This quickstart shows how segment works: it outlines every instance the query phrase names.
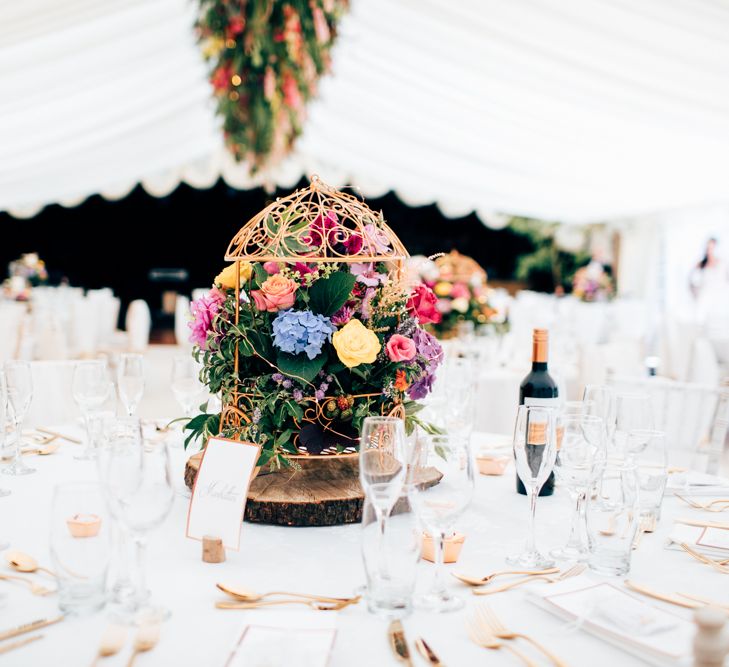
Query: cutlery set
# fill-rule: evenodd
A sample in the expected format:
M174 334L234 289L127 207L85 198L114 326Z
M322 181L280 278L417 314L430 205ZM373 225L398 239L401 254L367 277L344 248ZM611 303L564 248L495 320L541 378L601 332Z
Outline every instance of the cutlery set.
M393 652L395 656L401 663L407 667L413 667L409 647L405 635L404 628L400 620L393 620L390 624L388 630L388 634ZM434 667L445 667L445 665L433 650L422 637L418 637L415 641L415 647L418 652L428 664Z
M729 604L689 594L678 592L672 594L656 591L646 586L625 580L624 585L632 591L667 603L689 609L697 609L706 606L716 607L729 615Z
M337 611L351 605L356 604L360 601L361 596L347 597L343 598L320 596L293 592L279 591L272 591L260 594L241 587L216 584L218 589L233 599L235 601L218 601L215 606L220 609L255 609L288 604L301 605L320 611Z

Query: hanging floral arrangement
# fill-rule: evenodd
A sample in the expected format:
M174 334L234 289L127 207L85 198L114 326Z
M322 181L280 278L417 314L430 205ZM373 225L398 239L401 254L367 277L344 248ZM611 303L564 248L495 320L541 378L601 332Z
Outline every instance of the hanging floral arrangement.
M241 0L234 2L223 0L200 0L201 12L196 26L203 53L211 68L210 80L217 100L217 110L222 118L225 141L236 160L249 162L252 174L283 159L290 151L296 138L302 132L307 102L315 95L319 77L330 69L330 49L335 41L337 22L349 5L347 0Z

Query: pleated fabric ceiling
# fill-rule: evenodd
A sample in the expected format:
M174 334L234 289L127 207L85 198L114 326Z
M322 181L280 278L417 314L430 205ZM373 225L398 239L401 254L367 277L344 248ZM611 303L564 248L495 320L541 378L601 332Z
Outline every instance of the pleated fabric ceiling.
M152 194L165 195L182 182L209 188L221 174L230 185L247 189L263 182L288 187L314 171L333 184L356 184L367 197L393 190L412 206L436 202L447 217L476 212L487 225L500 226L508 213L572 222L601 221L729 200L729 182L726 177L729 148L729 4L710 0L458 0L353 0L351 13L343 19L331 76L324 80L295 153L277 168L254 179L223 150L207 75L192 29L196 3L183 0L30 0L0 5L0 209L28 218L50 202L73 206L96 192L113 199L126 195L139 181Z

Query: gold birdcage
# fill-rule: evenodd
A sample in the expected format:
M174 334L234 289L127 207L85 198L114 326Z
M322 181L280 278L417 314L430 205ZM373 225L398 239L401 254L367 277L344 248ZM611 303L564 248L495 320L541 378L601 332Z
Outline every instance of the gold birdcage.
M451 250L451 252L443 255L434 260L440 272L440 279L452 282L462 282L472 284L477 281L480 284L486 284L487 280L487 276L486 272L475 260L468 256L462 254L455 250Z
M405 261L409 256L401 241L385 222L382 213L373 212L362 200L327 185L314 174L308 187L296 191L289 196L277 199L248 221L230 242L224 259L237 264L235 325L239 324L241 301L241 270L243 263L281 262L286 264L349 263L384 263L391 281L401 285L405 272ZM243 390L239 384L223 405L220 429L237 432L243 423L250 423L255 395ZM328 417L326 407L332 396L320 401L308 396L300 400L304 413L303 422L317 423L326 431L337 435L336 422ZM388 406L387 414L404 417L404 408L400 403ZM311 456L295 436L294 442L300 455ZM326 455L341 453L343 448L330 447L320 453ZM381 394L352 395L353 400L366 400ZM235 374L240 382L239 370L240 352L236 349ZM356 450L352 442L343 451L350 454Z

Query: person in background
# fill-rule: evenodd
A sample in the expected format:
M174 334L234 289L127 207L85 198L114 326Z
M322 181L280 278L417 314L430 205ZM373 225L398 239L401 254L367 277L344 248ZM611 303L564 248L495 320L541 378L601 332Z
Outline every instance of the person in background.
M717 254L717 239L712 237L707 240L704 256L692 271L690 278L690 289L696 301L697 319L699 323L709 326L715 321L728 319L729 315L729 270L726 265Z

